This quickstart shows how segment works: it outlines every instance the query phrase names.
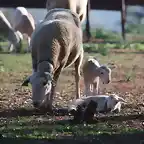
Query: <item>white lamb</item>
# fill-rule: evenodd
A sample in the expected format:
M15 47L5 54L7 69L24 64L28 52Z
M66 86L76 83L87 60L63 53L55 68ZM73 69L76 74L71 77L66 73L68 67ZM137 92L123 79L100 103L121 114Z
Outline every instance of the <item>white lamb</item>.
M100 78L103 84L107 84L111 82L111 70L113 68L115 67L111 67L111 69L108 66L104 65L100 65L96 58L90 57L85 61L85 62L82 69L83 73L84 82L85 88L85 94L86 96L90 95L94 95L99 94L99 78Z
M109 111L113 112L115 111L120 112L121 110L121 104L124 103L124 104L127 103L123 98L118 96L119 95L113 94L109 95L111 96L105 95L100 95L94 96L82 97L79 99L73 100L73 101L69 103L68 107L68 111L70 112L74 110L75 112L77 109L77 107L78 105L84 107L82 106L86 107L90 102L91 101L93 101L97 103L96 113L97 112L101 113L106 112L111 112Z

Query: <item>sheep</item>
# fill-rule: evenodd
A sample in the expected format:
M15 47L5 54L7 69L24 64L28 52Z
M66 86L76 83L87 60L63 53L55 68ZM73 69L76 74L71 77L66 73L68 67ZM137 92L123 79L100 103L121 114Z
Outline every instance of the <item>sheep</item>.
M10 52L13 52L14 50L13 44L10 42L9 43L9 48L8 48ZM22 41L24 39L22 34L20 34L22 33L18 31L14 32L18 35L18 38L19 36Z
M61 8L57 9L53 9L49 11L44 19L36 28L32 35L31 42L30 46L32 51L31 53L32 59L33 73L31 76L24 80L22 86L27 86L29 82L31 83L32 87L32 96L33 104L35 108L41 108L45 107L49 109L50 110L52 110L52 103L56 85L59 77L64 68L66 68L73 64L74 64L75 68L76 93L76 98L80 98L80 69L83 58L82 34L82 30L80 21L77 14L69 10L65 9L59 9Z
M54 8L62 8L69 9L78 14L78 15L80 19L80 20L82 24L86 17L86 9L88 1L89 0L47 0L46 3L46 7L48 11Z
M97 106L96 108L96 112L102 113L113 112L120 112L121 110L121 105L122 103L125 104L128 102L126 101L121 97L119 97L119 96L115 94L110 94L112 95L107 96L109 95L100 95L94 96L82 97L79 99L74 100L71 102L69 102L68 106L68 110L70 114L72 112L73 114L75 110L76 111L78 106L85 107L91 102L91 101L96 102Z
M11 25L10 23L5 16L1 10L0 12L0 30L1 34L2 34L6 37L8 37L8 40L13 44L15 48L15 52L19 52L20 49L22 45L23 36L22 38L21 35L19 32L14 31L14 30Z
M30 43L31 36L33 31L34 31L35 27L35 21L32 15L23 7L16 7L16 9L14 13L13 26L13 27L15 31L20 31L23 35L24 33L27 34L28 47L28 51L30 51L29 47Z
M99 77L103 83L103 84L107 84L111 82L111 69L115 67L113 67L109 68L108 66L104 65L100 65L96 58L94 57L89 57L85 62L83 65L82 69L84 81L85 89L85 95L87 96L92 94L93 95L99 94Z

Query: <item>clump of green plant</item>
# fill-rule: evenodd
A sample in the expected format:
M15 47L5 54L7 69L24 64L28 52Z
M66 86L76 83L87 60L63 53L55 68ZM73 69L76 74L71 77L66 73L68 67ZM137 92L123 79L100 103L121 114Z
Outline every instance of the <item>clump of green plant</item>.
M112 40L119 40L120 39L120 35L117 33L112 32L104 29L105 28L97 28L96 31L96 36L95 37L99 39Z
M136 74L135 73L136 66L134 65L131 70L127 73L126 72L125 79L126 82L132 81L132 79L134 79Z
M0 60L0 72L4 72L5 71L3 62L4 61Z
M99 53L104 56L108 55L109 51L109 48L106 47L106 45L100 44L98 48L98 53Z

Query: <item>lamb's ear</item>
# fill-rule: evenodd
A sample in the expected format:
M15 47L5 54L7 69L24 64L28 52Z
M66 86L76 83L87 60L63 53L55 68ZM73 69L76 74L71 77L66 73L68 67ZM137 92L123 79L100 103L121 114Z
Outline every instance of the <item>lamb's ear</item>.
M26 78L23 82L21 86L28 86L28 84L30 81L30 77Z
M125 103L126 103L128 102L121 97L118 97L118 101Z
M116 65L112 63L107 63L109 64L105 64L111 69L115 69L116 67Z

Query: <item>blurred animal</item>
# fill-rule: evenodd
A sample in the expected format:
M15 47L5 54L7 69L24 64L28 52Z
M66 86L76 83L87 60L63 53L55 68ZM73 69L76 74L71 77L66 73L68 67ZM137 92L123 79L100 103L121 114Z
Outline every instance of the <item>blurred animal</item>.
M23 38L20 32L15 32L10 23L5 16L1 10L0 13L0 32L3 36L8 38L9 42L11 42L14 46L15 47L11 48L11 51L19 52L22 45L22 40Z
M85 62L83 65L82 69L83 73L84 82L85 88L85 95L87 96L92 94L93 95L99 94L99 79L101 80L103 84L107 84L111 82L111 70L114 67L111 67L111 69L107 66L105 65L100 65L96 58L92 57L89 57Z
M46 7L48 11L54 8L62 8L69 9L78 14L78 15L80 19L81 23L85 20L86 16L86 12L88 0L47 0L46 5Z
M24 81L22 85L28 85L29 81L32 85L32 98L34 106L35 107L41 107L41 105L48 105L48 107L51 111L52 105L53 96L54 94L56 85L59 77L64 68L66 68L71 65L74 64L75 68L76 92L76 98L80 98L80 68L83 58L82 34L82 31L80 21L77 14L65 9L51 9L47 14L44 20L38 25L33 33L31 41L32 56L33 74Z
M76 124L80 123L85 122L87 123L92 122L95 112L96 114L97 103L91 100L88 105L84 107L85 106L79 105L77 106L76 110L72 110L71 113L74 117L72 121L70 122L74 123L78 123Z
M97 103L96 113L97 112L101 113L114 112L120 112L121 110L121 104L124 103L124 104L127 103L123 98L118 96L119 95L113 94L109 95L111 96L105 95L100 95L94 96L82 97L79 99L73 100L73 101L69 103L68 108L68 110L71 114L71 110L73 112L77 110L77 107L78 105L82 107L86 107L90 102L91 101L93 101Z
M21 7L16 7L16 9L14 13L13 26L15 30L15 31L19 31L23 34L27 34L28 47L28 51L30 51L29 47L30 43L31 36L33 31L34 31L35 27L35 22L33 16L25 9L27 8Z

